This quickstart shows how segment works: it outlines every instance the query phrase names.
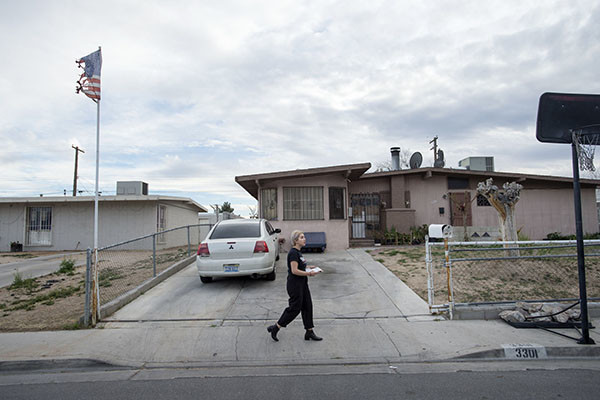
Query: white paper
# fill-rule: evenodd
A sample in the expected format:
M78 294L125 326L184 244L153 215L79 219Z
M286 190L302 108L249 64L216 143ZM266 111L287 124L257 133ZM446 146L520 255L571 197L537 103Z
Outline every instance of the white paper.
M309 272L322 272L322 269L318 267L313 267L315 268L307 268L306 271Z

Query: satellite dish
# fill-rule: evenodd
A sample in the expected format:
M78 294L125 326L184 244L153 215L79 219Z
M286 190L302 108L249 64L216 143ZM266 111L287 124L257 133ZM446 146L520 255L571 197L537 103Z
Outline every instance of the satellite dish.
M422 162L422 156L420 152L416 152L412 154L412 155L409 162L409 165L411 169L416 169L420 167Z
M434 167L437 168L443 168L445 165L444 154L443 150L439 149L437 153L437 158L434 162Z

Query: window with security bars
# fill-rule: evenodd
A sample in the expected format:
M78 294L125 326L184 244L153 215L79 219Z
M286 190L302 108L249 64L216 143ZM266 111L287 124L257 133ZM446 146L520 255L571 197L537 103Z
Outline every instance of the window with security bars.
M320 220L324 219L324 215L323 211L324 207L323 202L323 187L283 187L284 207L284 220Z
M491 206L491 205L486 197L480 194L478 194L477 197L477 206Z
M344 219L345 217L344 209L345 197L345 188L341 187L329 187L329 220L340 219Z
M165 231L166 229L167 224L166 219L166 206L164 205L158 205L157 210L157 233L159 233ZM166 235L163 233L156 236L159 243L165 243L166 241Z
M265 189L261 189L261 217L268 220L277 220L277 188L267 188Z
M26 234L26 245L51 245L52 213L52 207L27 207Z

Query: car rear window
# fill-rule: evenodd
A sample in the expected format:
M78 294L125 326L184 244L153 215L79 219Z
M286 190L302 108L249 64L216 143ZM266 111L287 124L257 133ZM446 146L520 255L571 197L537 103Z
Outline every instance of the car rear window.
M220 224L216 226L210 238L213 239L245 238L260 237L260 222L254 223L232 224Z

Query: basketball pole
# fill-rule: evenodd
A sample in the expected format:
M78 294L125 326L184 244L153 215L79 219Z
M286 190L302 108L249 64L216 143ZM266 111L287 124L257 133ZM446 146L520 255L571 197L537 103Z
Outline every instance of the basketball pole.
M581 195L579 171L579 159L577 151L577 143L571 141L572 151L573 175L574 202L576 229L577 253L579 284L580 304L582 327L582 336L578 341L579 344L595 344L594 340L589 337L588 314L585 269L582 221L581 199Z

